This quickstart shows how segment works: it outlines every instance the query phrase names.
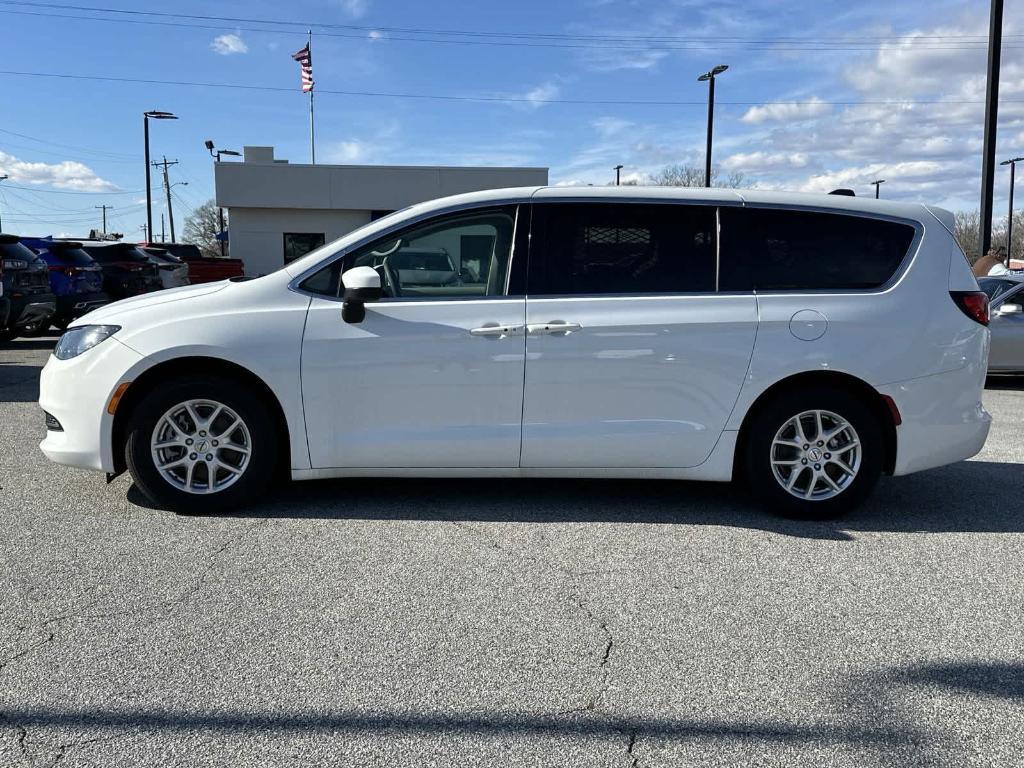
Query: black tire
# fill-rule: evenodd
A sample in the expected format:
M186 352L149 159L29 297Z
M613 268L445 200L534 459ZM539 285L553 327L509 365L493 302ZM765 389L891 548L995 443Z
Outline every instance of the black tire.
M8 342L13 340L17 338L17 334L13 330L9 329L0 329L0 343Z
M746 477L755 496L771 511L794 517L821 519L833 518L848 512L862 502L875 486L881 473L883 444L881 427L874 412L861 398L845 390L826 387L814 387L783 392L761 407L753 418L747 435L745 462ZM787 491L772 469L772 457L787 458L801 462L792 469L780 466L780 472L805 472L797 481L796 491L810 487L813 493L835 492L825 485L826 479L812 480L814 466L821 466L826 471L841 477L841 471L825 462L815 465L813 459L804 467L806 453L799 448L774 448L773 441L787 422L802 413L815 410L826 411L843 418L855 430L860 446L860 465L852 479L845 484L839 483L843 490L828 498L806 498ZM811 452L817 447L817 441L808 434ZM814 428L814 419L807 419L807 432ZM827 444L821 450L829 450Z
M125 450L126 463L136 485L149 500L159 507L185 514L209 514L227 511L246 504L264 492L276 474L278 436L266 403L237 382L226 378L210 376L195 376L162 383L144 396L135 409L128 429ZM151 448L151 440L158 423L167 412L175 406L190 400L210 400L224 405L241 418L251 438L249 459L240 476L225 488L209 493L192 493L175 486L157 469ZM197 470L201 474L206 476L206 470Z

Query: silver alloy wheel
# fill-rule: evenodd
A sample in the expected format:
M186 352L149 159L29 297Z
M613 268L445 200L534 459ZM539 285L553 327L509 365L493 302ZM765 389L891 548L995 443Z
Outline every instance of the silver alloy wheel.
M231 486L243 475L251 458L252 442L249 430L240 416L223 404L212 400L192 399L173 406L158 421L152 433L151 450L154 466L163 478L175 488L192 494L206 494L219 492Z
M770 449L770 461L775 480L790 494L801 499L814 501L833 498L850 486L856 477L861 465L862 450L859 437L851 424L837 414L823 410L812 410L803 412L786 421L776 434Z

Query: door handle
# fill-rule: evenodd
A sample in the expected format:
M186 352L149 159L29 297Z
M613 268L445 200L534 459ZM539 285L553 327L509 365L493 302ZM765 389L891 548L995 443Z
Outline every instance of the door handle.
M571 323L559 321L554 321L544 324L531 324L527 325L527 332L532 335L550 335L563 334L567 335L575 331L581 330L582 326L578 323Z
M481 337L500 338L521 335L523 330L523 326L498 325L494 324L471 329L469 332L471 336Z

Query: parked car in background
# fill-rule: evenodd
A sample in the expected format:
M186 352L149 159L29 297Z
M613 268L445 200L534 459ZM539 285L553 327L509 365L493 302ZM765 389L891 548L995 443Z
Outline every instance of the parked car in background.
M103 289L114 300L135 296L164 288L158 268L151 258L134 244L115 241L87 241L83 243L84 250L101 266L103 273Z
M48 264L50 285L56 297L56 312L50 323L62 330L74 319L108 303L110 298L103 290L103 269L82 249L82 243L74 241L56 240L52 238L21 238L21 242L37 253Z
M259 498L275 477L592 477L742 481L772 510L817 517L848 511L871 491L881 474L904 475L960 461L982 449L992 420L980 401L988 362L988 302L953 237L953 214L926 205L822 195L716 189L547 187L479 192L422 203L369 224L265 277L190 287L110 305L66 331L41 374L40 400L48 430L40 449L55 462L114 474L129 469L139 490L160 506L213 514ZM416 265L465 277L425 280ZM404 256L445 248L445 262Z
M141 249L153 260L157 267L163 288L172 288L190 285L188 265L165 249L152 246L148 246Z
M139 245L148 248L159 248L180 259L188 265L188 276L190 284L201 284L244 276L244 266L242 260L236 259L204 256L198 247L193 244L177 243L155 243L143 243Z
M56 298L51 290L48 265L34 251L22 244L17 236L0 234L0 254L3 266L2 278L4 295L10 302L7 320L0 330L0 340L7 340L22 335L31 334L47 328L56 311Z
M996 277L984 277L979 280L979 285L990 298L992 319L990 324L991 338L991 345L989 357L989 373L1015 373L1024 374L1024 274L1009 273Z

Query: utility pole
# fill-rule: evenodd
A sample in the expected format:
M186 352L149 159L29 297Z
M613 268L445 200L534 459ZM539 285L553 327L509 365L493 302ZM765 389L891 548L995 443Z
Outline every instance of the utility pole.
M145 173L147 228L147 233L152 233L153 229L152 222L152 196L150 170L149 119L168 120L175 120L179 118L168 111L151 110L143 113L144 121L144 155Z
M875 199L879 199L880 195L879 189L881 184L886 182L884 179L879 179L869 183L874 184L875 190Z
M166 243L165 226L165 215L161 212L161 243Z
M175 243L175 233L173 213L171 199L171 187L168 176L168 168L172 165L178 164L178 160L172 161L168 161L165 155L163 161L151 163L155 167L162 167L163 180L165 191L167 209L167 213L170 231L171 243Z
M624 166L620 164L614 167L615 173L616 174L615 181L615 185L618 186L620 185L620 171Z
M138 228L143 232L144 242L149 242L148 227L145 223Z
M991 0L986 100L983 151L982 182L980 212L980 256L986 255L991 247L996 140L1003 9L1003 0Z
M102 210L102 231L105 235L107 231L107 218L106 213L107 209L113 209L115 206L107 205L99 205L93 207Z
M3 181L9 179L9 175L5 174L1 176L0 177L0 181ZM0 232L2 232L2 219L0 219Z

